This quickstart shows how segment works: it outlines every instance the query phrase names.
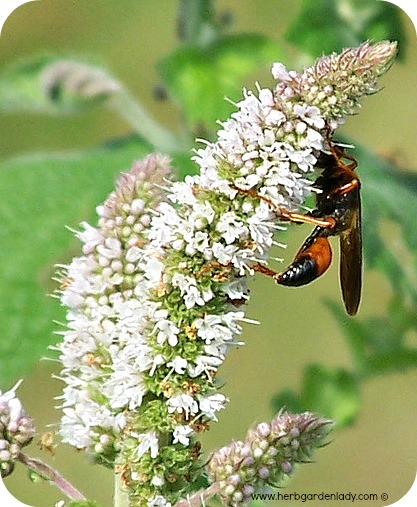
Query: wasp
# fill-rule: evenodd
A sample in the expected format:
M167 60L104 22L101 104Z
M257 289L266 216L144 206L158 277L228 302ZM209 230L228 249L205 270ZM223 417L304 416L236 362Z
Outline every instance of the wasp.
M337 146L333 144L328 135L329 154L321 154L316 165L323 170L314 183L318 191L316 198L316 207L312 212L303 214L290 211L279 207L280 220L298 223L307 223L315 226L296 254L292 263L282 273L277 273L262 265L255 266L255 270L262 272L274 278L277 284L288 286L301 286L312 282L324 273L329 267L332 261L332 251L329 240L329 236L340 236L340 282L343 301L348 315L353 316L357 313L361 296L362 274L362 245L361 222L360 181L355 171L357 167L357 162L355 158Z

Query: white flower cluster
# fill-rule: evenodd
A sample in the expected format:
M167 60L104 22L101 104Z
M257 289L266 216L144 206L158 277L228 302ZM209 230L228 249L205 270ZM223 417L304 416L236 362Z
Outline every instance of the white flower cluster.
M298 210L312 190L312 176L321 153L327 150L326 136L341 120L342 114L366 92L366 84L374 81L396 50L390 43L384 43L385 51L366 45L343 56L324 57L333 71L322 76L319 69L328 67L320 62L300 74L287 70L280 64L273 65L273 76L279 81L274 91L258 88L257 94L246 91L234 114L223 124L216 141L196 151L194 159L200 168L199 175L186 177L184 182L168 183L163 203L156 193L168 168L166 161L154 155L123 177L116 191L99 211L100 219L98 229L86 225L78 237L84 243L82 256L63 269L61 301L68 307L68 328L59 347L64 368L60 376L66 384L62 398L63 413L61 432L64 440L80 448L86 448L103 459L124 463L123 478L138 506L171 502L199 472L195 464L199 454L195 436L213 422L228 400L218 390L215 377L230 348L237 345L244 314L240 307L248 298L246 282L255 265L266 262L282 207ZM333 93L341 88L339 76L346 81L342 93ZM167 478L176 486L163 489ZM372 64L366 61L367 54L372 55ZM350 72L346 70L346 61L351 63Z

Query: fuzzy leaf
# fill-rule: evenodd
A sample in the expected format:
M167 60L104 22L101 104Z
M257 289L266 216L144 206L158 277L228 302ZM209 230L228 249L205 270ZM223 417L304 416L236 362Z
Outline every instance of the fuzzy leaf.
M344 324L342 330L349 345L356 364L355 371L364 378L369 376L395 372L403 372L409 369L417 367L417 348L409 346L407 342L407 335L417 332L417 318L414 307L410 308L402 299L395 295L393 300L383 315L373 316L362 318L348 319L344 314L344 310L333 302L325 301L336 319Z
M241 88L243 78L260 66L284 59L283 52L274 41L264 37L255 35L237 35L222 38L206 47L202 47L188 44L184 45L162 61L159 66L159 72L168 90L172 95L182 106L186 117L191 126L201 128L207 125L211 127L216 120L226 118L235 107L224 100L226 96L233 100L239 100L236 90Z
M401 48L405 42L405 33L402 27L401 10L396 6L388 2L364 0L302 0L301 10L289 27L286 34L287 40L294 44L302 51L314 57L335 51L340 51L344 48L358 45L366 39L381 40L386 39L398 41Z

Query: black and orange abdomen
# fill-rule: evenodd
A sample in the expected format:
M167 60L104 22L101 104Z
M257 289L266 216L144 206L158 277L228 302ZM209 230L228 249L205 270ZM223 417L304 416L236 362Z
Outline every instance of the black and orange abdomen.
M301 286L311 282L323 274L327 270L331 263L332 259L332 251L327 237L319 236L312 238L303 245L294 260L285 271L278 274L275 279L278 284L286 286Z

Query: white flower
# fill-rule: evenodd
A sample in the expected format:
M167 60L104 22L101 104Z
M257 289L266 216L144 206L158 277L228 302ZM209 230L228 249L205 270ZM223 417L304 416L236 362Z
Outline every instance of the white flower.
M195 415L198 411L198 404L196 400L191 396L187 394L179 394L175 395L168 399L167 403L168 407L168 412L171 413L177 412L178 413L184 413L187 420L189 419L190 415Z
M227 245L233 243L237 239L241 238L247 234L247 228L235 213L231 212L226 212L220 217L216 227L216 229L220 232Z
M181 296L183 296L184 302L187 309L193 308L195 305L202 306L214 296L211 291L207 290L200 292L197 286L197 281L192 277L184 275L181 273L175 273L172 278L172 283L173 287L178 287L180 290Z
M153 359L152 366L150 370L149 371L149 375L152 376L153 376L158 366L165 364L166 361L165 360L164 356L161 354L157 354Z
M281 63L277 62L272 65L272 69L271 69L273 77L277 80L284 81L290 80L291 79L289 74L285 66Z
M206 344L210 344L214 340L222 341L223 342L232 340L233 336L232 332L227 325L224 325L224 316L206 314L203 319L198 319L194 321L194 326L197 331L197 336L204 340Z
M242 278L238 278L226 284L221 288L227 295L231 300L248 299L249 297L247 293L246 281Z
M161 281L163 273L165 267L162 261L155 257L151 256L146 259L146 267L144 270L144 276L150 281L149 285L152 287L157 286Z
M149 499L147 503L148 507L170 507L173 505L165 499L162 495L158 495L154 497L150 499Z
M238 250L238 247L234 245L229 245L225 246L220 242L215 242L212 248L214 257L218 260L220 264L224 265L228 265L232 261Z
M325 127L325 122L321 115L319 107L314 106L310 106L306 104L296 104L293 109L294 113L302 119L308 124L320 130Z
M180 330L174 323L166 319L162 319L157 321L155 325L154 330L158 331L157 336L157 343L161 345L168 341L169 345L173 347L177 345L178 341L178 334Z
M179 374L184 374L188 364L187 360L184 359L179 356L175 356L173 360L168 362L167 365L168 367L172 367L175 372Z
M190 439L189 438L194 432L190 426L186 425L179 425L174 428L173 435L173 444L178 443L180 443L184 445L184 446L188 446L189 444Z
M138 439L139 444L137 448L137 457L140 459L146 452L150 452L151 458L156 458L159 453L159 442L155 432L149 432L145 433L140 434L132 433L131 436Z
M219 366L223 363L225 357L215 357L208 355L201 355L196 358L194 366L190 364L188 366L188 371L191 377L194 378L199 376L204 373L209 380L211 377L210 372L213 372L217 370Z
M225 408L226 403L228 399L223 395L219 393L205 397L201 397L199 400L199 404L201 412L203 413L210 419L217 421L216 412Z

